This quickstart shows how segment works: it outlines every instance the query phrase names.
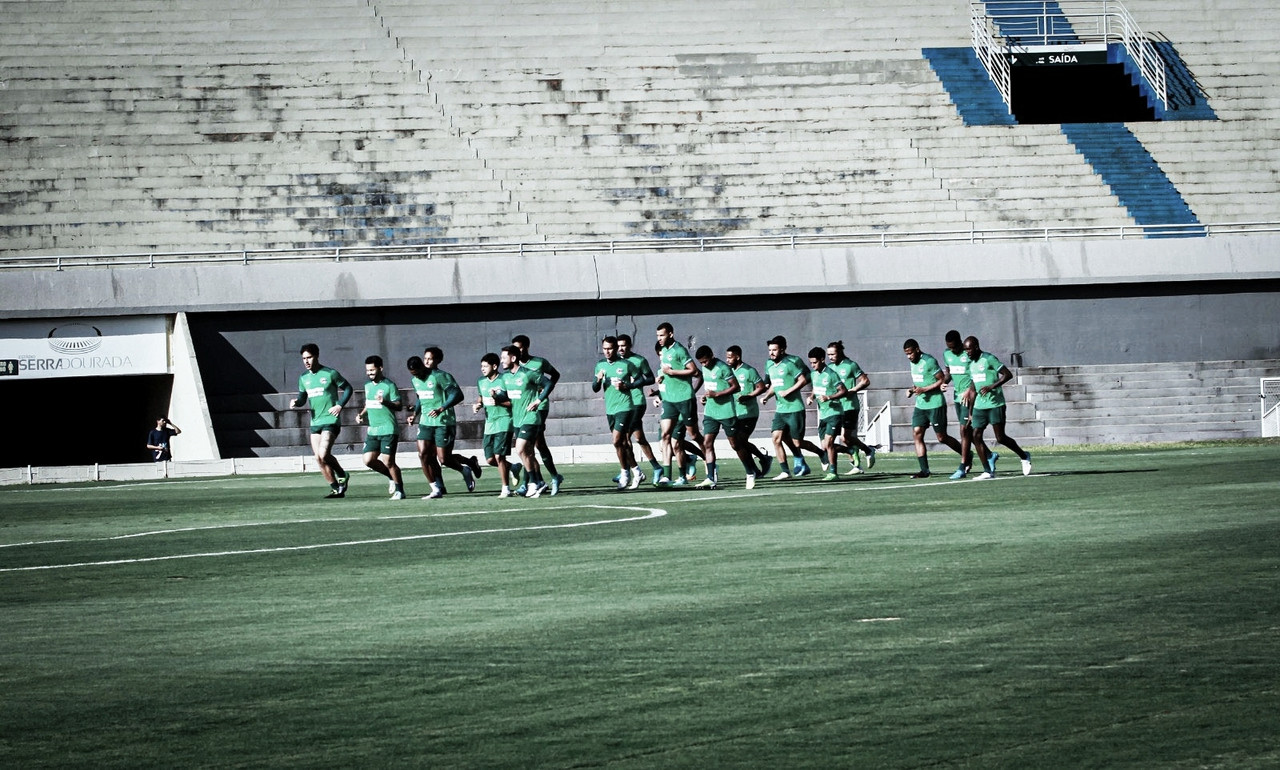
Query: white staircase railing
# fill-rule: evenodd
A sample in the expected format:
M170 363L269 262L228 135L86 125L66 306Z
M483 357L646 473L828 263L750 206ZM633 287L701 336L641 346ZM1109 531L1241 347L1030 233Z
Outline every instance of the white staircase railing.
M1262 416L1261 437L1280 437L1280 378L1260 378L1260 385L1262 404L1261 410Z
M890 410L890 403L886 402L874 415L869 415L869 410L866 403L866 393L861 393L860 397L863 402L863 407L860 411L862 425L859 426L859 432L863 437L864 442L873 447L878 446L883 450L887 452L892 450Z
M994 22L985 12L982 3L974 2L971 6L971 30L974 50L1000 95L1008 110L1011 110L1011 82L1010 61L1011 53L1007 43L1002 41Z
M1069 50L1073 46L1121 44L1136 65L1162 110L1168 107L1167 74L1163 60L1127 9L1120 0L1043 0L1037 3L1026 0L970 0L971 24L974 49L1006 103L1010 105L1009 64L1011 56L1035 49Z

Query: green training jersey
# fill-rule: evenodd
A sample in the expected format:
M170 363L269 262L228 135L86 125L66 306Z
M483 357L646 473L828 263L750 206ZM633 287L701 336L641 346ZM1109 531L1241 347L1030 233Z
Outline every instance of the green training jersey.
M766 368L766 381L773 387L777 413L788 413L801 412L805 410L803 388L797 389L792 395L784 397L781 392L793 387L797 380L808 372L808 368L798 356L786 354L779 361L771 361Z
M944 351L944 359L952 379L953 400L958 402L965 391L969 388L972 381L969 372L970 359L966 350L957 354L948 349Z
M619 359L614 361L602 360L596 364L594 377L599 378L603 373L603 381L596 383L604 390L604 399L607 415L613 415L629 411L634 407L630 390L619 387L625 383L628 387L638 378L638 372L634 364L628 359Z
M497 400L506 400L507 395L503 385L503 379L500 374L491 379L483 376L478 382L477 387L485 413L484 435L491 435L504 433L512 428L512 413L510 405L497 404Z
M663 380L658 386L664 402L682 402L692 399L693 393L691 378L663 375ZM676 370L684 369L692 359L684 345L673 341L671 345L662 350L660 356L660 365L667 365Z
M719 359L714 359L710 367L701 367L702 375L706 394L729 388L737 379L728 365ZM736 417L735 401L738 393L716 397L708 395L704 410L704 416L708 418L724 420Z
M637 353L633 353L626 358L637 368L637 383L652 384L656 379L653 371L647 359ZM633 406L639 406L645 403L644 386L637 386L630 391Z
M917 388L927 387L935 383L937 375L941 370L936 359L931 355L922 353L918 361L910 365L913 384ZM925 394L917 394L915 398L915 407L921 409L935 409L946 404L940 391L935 390Z
M397 431L395 413L385 405L400 403L400 396L398 388L395 383L384 377L381 381L367 381L364 388L365 402L365 414L369 424L367 436L381 436L394 435Z
M418 397L417 412L419 416L419 424L426 426L449 426L456 425L455 407L444 408L445 403L456 393L460 393L460 388L452 375L439 369L430 371L425 378L411 377L413 386ZM430 411L437 409L443 410L434 417L427 415Z
M864 375L864 371L860 368L859 364L851 359L845 358L837 363L829 364L828 368L834 369L839 375L846 388L850 391L841 401L841 406L844 411L856 411L861 409L861 403L858 394L852 392L856 386L858 379Z
M825 401L821 397L831 395L838 391L843 383L839 372L832 366L828 365L824 367L822 371L813 371L811 375L812 387L815 402L818 407L818 417L821 419L841 415L844 410L844 398Z
M340 417L329 414L331 408L339 405L341 391L350 387L344 377L334 369L322 366L315 372L306 371L299 377L298 386L299 393L305 394L307 403L312 411L310 424L314 427L335 425L340 423Z
M514 428L545 423L546 412L542 410L529 411L529 407L537 398L542 389L546 375L525 366L518 366L515 371L508 371L502 375L502 381L511 403L512 423Z
M762 380L758 371L747 363L740 363L733 371L741 386L741 392L734 394L735 412L736 417L752 418L759 416L758 396L748 396Z
M969 366L969 373L973 381L973 385L978 392L974 405L975 409L988 409L1004 405L1005 401L1002 387L995 387L985 395L980 392L982 388L997 382L999 372L1003 365L996 357L984 351L976 360L971 362Z
M522 363L522 366L539 373L544 373L549 375L549 369L553 368L548 361L544 358L536 356L530 356L528 360ZM543 422L549 409L549 393L548 397L541 402L537 411L543 414Z

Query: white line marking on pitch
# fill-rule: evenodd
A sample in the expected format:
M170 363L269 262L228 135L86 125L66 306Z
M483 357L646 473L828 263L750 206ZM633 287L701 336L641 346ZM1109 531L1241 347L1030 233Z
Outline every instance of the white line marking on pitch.
M136 558L10 568L0 568L0 573L36 571L96 566L110 566L190 559L305 551L369 545L373 545L448 537L574 528L633 522L667 516L667 511L662 509L624 506L587 505L583 506L561 506L565 509L581 507L611 510L640 511L645 515L616 519L609 519L581 522L436 533L308 545L277 547Z

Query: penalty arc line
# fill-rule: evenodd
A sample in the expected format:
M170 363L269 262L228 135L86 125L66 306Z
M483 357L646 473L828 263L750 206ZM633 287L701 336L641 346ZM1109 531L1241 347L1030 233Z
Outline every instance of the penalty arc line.
M24 572L99 566L113 566L190 559L307 551L324 549L373 545L448 537L574 528L633 522L666 516L668 512L662 509L625 506L605 506L594 505L585 507L615 510L644 511L645 515L616 519L609 519L561 524L551 524L424 534L318 544L172 555L62 564L7 568L0 568L0 573Z

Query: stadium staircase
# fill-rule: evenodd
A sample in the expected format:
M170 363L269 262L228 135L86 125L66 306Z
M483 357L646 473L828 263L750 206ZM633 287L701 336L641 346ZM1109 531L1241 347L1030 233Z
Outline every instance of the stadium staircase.
M1200 225L1199 220L1145 147L1123 124L1114 123L1062 124L1062 131L1107 184L1134 219L1150 237L1182 236L1205 233L1202 227L1163 227L1159 225Z
M1054 444L1097 443L1135 443L1259 437L1260 433L1259 378L1280 376L1280 361L1218 361L1207 362L1046 367L1020 371L1018 380L1045 427L1046 437Z
M1009 125L1017 124L973 49L973 47L925 48L922 53L938 77L966 126Z

